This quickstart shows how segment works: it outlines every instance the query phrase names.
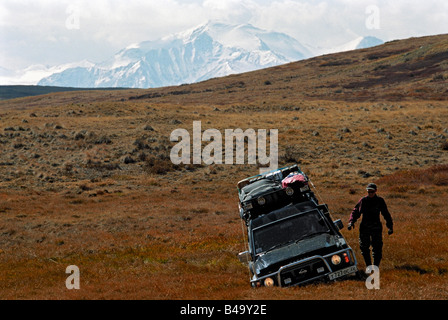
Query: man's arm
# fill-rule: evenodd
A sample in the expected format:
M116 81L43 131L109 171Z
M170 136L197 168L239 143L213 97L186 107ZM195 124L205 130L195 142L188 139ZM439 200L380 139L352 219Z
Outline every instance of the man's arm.
M389 211L386 203L384 199L382 199L381 209L381 213L383 216L386 222L386 226L389 230L393 230L393 220Z
M350 226L350 227L354 225L355 222L359 219L361 215L362 199L360 199L352 211L350 217L348 225Z

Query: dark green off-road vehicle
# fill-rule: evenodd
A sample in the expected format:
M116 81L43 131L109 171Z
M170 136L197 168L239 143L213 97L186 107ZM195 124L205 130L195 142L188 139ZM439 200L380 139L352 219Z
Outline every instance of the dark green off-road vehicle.
M247 229L248 250L239 254L240 261L248 264L252 276L251 285L255 287L260 286L279 286L283 287L299 285L321 280L333 280L357 273L357 261L353 251L340 232L343 226L341 220L332 221L327 205L319 204L309 185L309 178L295 165L242 180L238 184L240 215L244 221Z

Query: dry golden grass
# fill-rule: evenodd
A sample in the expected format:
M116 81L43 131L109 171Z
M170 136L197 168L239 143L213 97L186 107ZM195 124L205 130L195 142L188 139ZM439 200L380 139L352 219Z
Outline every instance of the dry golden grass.
M248 269L238 262L235 255L244 248L241 222L237 216L233 186L223 182L221 186L226 192L204 191L206 184L195 192L191 187L178 185L175 193L169 184L157 189L157 194L136 191L128 194L99 196L94 199L83 196L67 198L60 194L43 193L37 196L2 194L3 212L1 270L3 298L10 299L286 299L447 299L448 264L447 214L446 201L447 187L426 184L424 193L420 184L408 191L395 191L402 183L388 183L380 179L378 183L384 188L379 191L387 200L395 221L395 235L385 237L384 259L381 271L381 289L377 292L367 290L363 282L354 280L289 289L250 289ZM346 222L351 207L362 194L361 190L352 196L346 187L320 190L330 207L341 211L332 213L334 219L341 218ZM81 291L70 291L65 288L65 268L73 263L81 269ZM342 231L360 259L357 243L357 231Z
M383 47L317 58L271 69L173 88L111 92L62 93L0 102L0 295L2 299L391 299L448 299L447 151L443 147L446 142L448 117L445 80L437 75L447 71L446 59L440 55L446 47L446 35L387 44ZM227 128L279 129L280 166L297 162L313 181L322 200L328 204L333 218L347 222L351 210L362 195L367 182L376 181L395 221L395 235L384 237L385 245L381 273L381 290L368 291L363 282L353 280L288 289L270 288L250 289L248 269L238 262L236 255L245 248L242 224L238 213L236 183L244 178L258 173L258 167L249 165L173 166L169 160L170 133L178 127L192 132L192 122L201 120L203 130L214 127L222 132ZM67 290L65 268L76 264L81 270L81 290ZM394 69L391 75L395 82L382 85L366 81L382 75L385 63ZM360 266L364 268L357 242L358 231L343 230L343 234L355 250ZM416 76L404 79L402 67L406 61ZM350 87L355 78L359 84Z

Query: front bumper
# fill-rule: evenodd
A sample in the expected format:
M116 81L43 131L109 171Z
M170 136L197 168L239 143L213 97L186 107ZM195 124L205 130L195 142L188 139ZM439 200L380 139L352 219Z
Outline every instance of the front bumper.
M357 266L357 261L353 251L350 247L324 256L317 255L288 264L279 268L277 272L266 275L258 278L255 275L251 282L251 286L257 286L264 285L264 281L268 278L274 279L274 284L281 287L286 287L300 285L319 280L334 280L341 277L356 273L358 271ZM344 262L337 266L333 266L329 261L333 255L341 255L345 253L350 257L350 263L344 263Z

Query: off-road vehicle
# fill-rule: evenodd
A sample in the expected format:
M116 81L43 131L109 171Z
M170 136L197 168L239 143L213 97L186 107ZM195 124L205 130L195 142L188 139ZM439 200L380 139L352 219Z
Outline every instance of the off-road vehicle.
M354 253L340 232L343 227L341 220L333 221L326 204L319 204L310 187L310 179L295 165L241 180L238 185L240 216L244 221L247 229L248 250L239 254L240 261L248 264L252 276L251 285L255 287L260 286L277 286L284 287L304 284L319 280L333 280L357 273L357 261Z

